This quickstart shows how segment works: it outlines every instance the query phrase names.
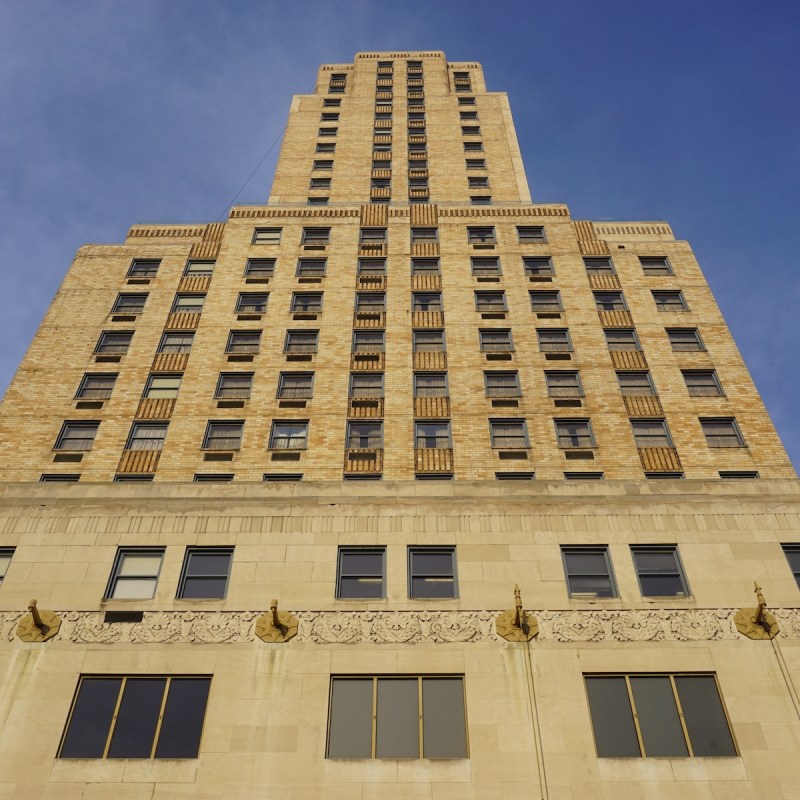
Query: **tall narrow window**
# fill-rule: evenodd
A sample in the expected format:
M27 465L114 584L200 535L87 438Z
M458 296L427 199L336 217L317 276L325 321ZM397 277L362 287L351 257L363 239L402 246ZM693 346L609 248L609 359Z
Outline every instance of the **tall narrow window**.
M344 547L339 547L337 577L336 597L340 599L377 599L385 597L386 565L386 554L385 547Z
M595 546L562 546L562 556L569 595L573 597L617 597L617 592L607 546L603 545Z
M222 599L226 597L233 555L233 548L197 547L187 547L177 593L178 599Z
M0 585L1 587L7 574L14 552L14 548L0 548Z
M458 597L456 571L456 552L454 547L429 547L409 547L408 554L409 588L409 597L413 599L426 598L453 598Z

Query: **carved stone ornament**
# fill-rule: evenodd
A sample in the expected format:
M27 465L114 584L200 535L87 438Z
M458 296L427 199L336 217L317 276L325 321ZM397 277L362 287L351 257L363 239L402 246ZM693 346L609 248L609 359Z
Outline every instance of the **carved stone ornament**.
M516 584L514 588L515 607L499 614L496 619L495 626L497 634L508 641L517 642L528 642L537 636L539 632L538 622L535 617L524 612L520 587Z
M36 599L30 601L28 608L29 613L21 618L17 626L16 634L22 641L33 643L46 641L55 637L58 633L61 626L61 619L54 611L38 610Z
M757 608L742 608L734 615L734 621L739 632L751 639L760 640L771 639L775 637L780 630L775 616L767 610L767 605L758 582L754 582L754 590L758 603Z
M271 606L271 612L263 614L256 620L255 633L262 641L270 643L283 643L293 638L298 634L299 623L296 617L286 612L278 612L278 600L273 600Z

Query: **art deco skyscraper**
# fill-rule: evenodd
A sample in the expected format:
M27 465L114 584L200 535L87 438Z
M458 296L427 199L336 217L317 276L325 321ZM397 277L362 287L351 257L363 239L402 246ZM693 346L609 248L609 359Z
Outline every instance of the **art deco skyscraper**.
M800 485L690 248L666 223L573 221L565 205L532 203L506 94L487 90L479 63L448 62L442 52L358 53L353 64L322 65L313 94L294 97L268 203L233 207L226 223L132 226L124 243L81 247L0 408L0 661L6 677L0 689L0 789L11 798L395 798L601 798L619 794L709 798L798 796L799 659Z

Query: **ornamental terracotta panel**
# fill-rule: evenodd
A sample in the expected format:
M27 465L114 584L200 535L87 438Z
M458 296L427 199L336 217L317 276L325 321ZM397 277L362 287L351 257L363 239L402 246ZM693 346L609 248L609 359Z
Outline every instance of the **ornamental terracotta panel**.
M167 419L171 417L174 409L175 402L175 398L143 398L139 404L136 414L136 419Z
M211 276L193 276L191 275L182 277L178 286L178 291L183 292L206 292L210 286L211 280Z
M385 313L359 312L355 312L353 322L353 327L358 329L369 328L385 328Z
M411 255L417 257L438 257L440 253L439 243L435 242L418 242L411 245ZM412 225L417 224L412 221Z
M442 288L441 275L413 275L411 279L411 284L412 290L437 290Z
M388 208L384 205L362 205L360 210L361 226L366 227L385 227L388 223ZM390 171L386 170L390 175Z
M451 411L449 397L418 397L414 399L414 409L415 417L420 418L449 418Z
M181 372L185 371L189 357L189 353L160 353L155 356L151 366L151 371L156 372Z
M385 364L385 353L353 353L351 357L350 369L357 371L383 371Z
M633 327L633 320L629 311L623 310L618 311L598 311L601 324L604 328L629 328Z
M417 370L441 370L447 368L447 354L444 352L415 352L413 355L413 368Z
M415 471L424 473L453 472L453 453L452 449L437 448L425 448L423 449L415 449Z
M365 243L360 243L358 254L361 257L384 257L387 253L387 248L386 243L369 244ZM377 226L385 226L387 223L378 223Z
M438 226L438 207L434 204L426 204L424 205L412 205L410 208L410 224L413 226Z
M645 355L642 351L631 351L621 350L619 351L610 351L611 361L615 369L647 369L648 365Z
M618 276L613 274L593 274L589 276L589 284L592 289L619 289L621 286Z
M155 471L161 454L161 450L125 450L122 455L117 468L117 473L138 474L147 474Z
M660 400L657 396L624 396L623 398L627 412L630 417L662 417L664 413Z
M356 288L365 290L376 291L381 291L386 289L387 281L385 276L377 276L365 275L365 276L356 276Z
M172 313L168 315L165 325L165 329L170 330L192 330L196 329L199 323L201 315L200 313Z
M666 447L660 448L655 447L651 448L639 448L638 450L641 462L645 471L675 471L681 469L681 463L677 452L674 448Z
M370 450L360 449L345 450L344 469L345 473L378 473L382 471L383 467L383 449Z
M422 311L412 312L412 328L440 328L444 327L444 312Z
M383 398L376 398L374 399L350 399L348 406L348 418L383 418Z

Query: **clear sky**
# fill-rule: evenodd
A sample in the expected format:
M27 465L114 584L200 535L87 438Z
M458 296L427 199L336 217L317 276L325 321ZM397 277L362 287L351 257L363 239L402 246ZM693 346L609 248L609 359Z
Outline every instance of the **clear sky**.
M450 59L482 61L489 89L508 91L534 201L568 203L574 218L664 219L692 246L795 465L800 465L800 275L797 240L800 217L800 5L796 0L757 3L741 0L491 0L336 0L142 0L120 1L6 0L0 3L0 244L3 281L0 304L0 392L5 390L80 244L121 242L130 224L142 221L212 221L224 217L232 200L284 126L291 95L311 90L318 63L351 61L357 50L442 49ZM237 198L240 203L266 200L278 146Z

